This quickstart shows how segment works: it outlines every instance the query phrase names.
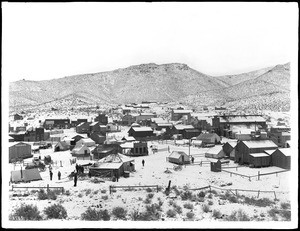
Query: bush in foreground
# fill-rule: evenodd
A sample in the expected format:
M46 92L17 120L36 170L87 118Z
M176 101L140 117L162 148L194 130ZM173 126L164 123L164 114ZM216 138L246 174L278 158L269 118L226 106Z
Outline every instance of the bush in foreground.
M233 211L229 217L228 216L226 220L229 221L250 221L250 219L248 215L241 209L237 210L239 211Z
M115 207L114 209L113 207L112 213L117 219L121 219L125 220L126 219L127 211L127 210L122 207Z
M173 209L169 209L166 214L167 214L167 217L171 217L172 218L176 217L176 211Z
M88 208L85 212L81 214L81 219L84 220L95 221L102 220L106 220L104 221L110 220L110 215L106 209L104 210L99 210L93 209L90 207L88 207Z
M44 213L45 213L48 219L66 219L67 217L67 212L66 210L62 205L58 204L54 204L44 209Z
M192 212L187 212L186 215L187 218L190 219L194 218L195 214Z
M10 213L9 220L42 220L42 215L41 217L40 212L37 207L38 206L30 205L21 204L11 215Z

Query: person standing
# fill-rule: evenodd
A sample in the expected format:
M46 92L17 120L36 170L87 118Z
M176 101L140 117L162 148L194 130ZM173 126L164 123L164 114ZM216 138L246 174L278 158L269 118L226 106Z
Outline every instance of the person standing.
M77 185L77 172L75 172L74 175L74 187L78 186Z
M144 166L145 162L143 158L142 162L143 168Z
M62 172L58 171L58 180L62 179L61 178L61 173Z
M50 180L52 181L53 172L50 170Z

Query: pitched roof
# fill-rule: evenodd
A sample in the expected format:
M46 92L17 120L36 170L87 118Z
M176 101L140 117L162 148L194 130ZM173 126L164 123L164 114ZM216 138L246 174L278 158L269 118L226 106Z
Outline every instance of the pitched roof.
M197 138L198 139L209 139L219 135L215 134L217 133L202 133L204 134L200 134Z
M251 141L240 141L242 142L249 148L276 148L278 147L273 141L269 140L255 140Z
M132 127L130 128L137 132L148 131L153 131L151 127Z
M134 159L128 157L122 154L111 154L99 160L98 163L121 163L134 161Z
M93 122L88 126L94 126L98 124L100 122L96 121L98 122Z
M42 180L41 176L40 175L39 170L36 168L32 168L34 169L26 169L22 170L22 179L21 176L21 170L11 171L11 180L12 182L29 181L38 180Z
M264 153L254 153L250 154L250 156L257 157L263 157L270 156L268 154Z
M174 126L176 130L193 129L195 128L191 125L176 125Z
M278 150L286 156L291 156L291 148L279 148Z
M179 114L184 114L191 113L194 111L190 110L173 110L174 113Z
M246 115L232 116L228 115L230 116L220 116L220 122L223 123L227 122L231 123L250 122L266 122L266 121L262 116L256 115Z
M126 137L123 137L122 140L131 141L135 141L136 139L134 137L130 136Z
M215 146L206 151L206 153L213 154L219 154L222 150L223 152L223 147L219 145Z
M185 152L181 151L174 151L168 156L174 158L179 158L183 155L184 155L188 156L187 155Z

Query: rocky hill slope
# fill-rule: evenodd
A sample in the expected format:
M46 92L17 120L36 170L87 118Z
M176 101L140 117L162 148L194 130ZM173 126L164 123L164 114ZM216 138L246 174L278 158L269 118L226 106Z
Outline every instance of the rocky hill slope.
M259 101L258 105L271 95L275 96L274 101L277 102L277 97L288 96L289 92L290 73L289 64L275 66L239 75L213 77L197 71L184 64L177 63L158 65L153 63L137 65L108 72L104 72L71 76L62 78L44 81L29 81L23 80L10 83L9 93L10 107L34 106L52 102L65 107L68 105L83 104L116 104L137 102L151 100L167 102L186 102L198 105L224 105L228 103L239 102L247 102L247 99L254 97ZM289 97L283 97L286 98L285 103L289 104Z

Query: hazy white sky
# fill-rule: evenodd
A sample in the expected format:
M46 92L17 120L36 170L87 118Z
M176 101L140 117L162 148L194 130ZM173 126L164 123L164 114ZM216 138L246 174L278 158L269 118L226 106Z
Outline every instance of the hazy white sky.
M22 79L31 80L40 80L56 78L78 74L107 71L138 64L151 62L159 64L177 62L186 64L195 69L206 74L213 75L235 74L291 61L297 52L298 32L298 9L296 3L123 3L2 3L2 77L9 81L14 81Z

